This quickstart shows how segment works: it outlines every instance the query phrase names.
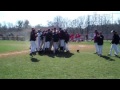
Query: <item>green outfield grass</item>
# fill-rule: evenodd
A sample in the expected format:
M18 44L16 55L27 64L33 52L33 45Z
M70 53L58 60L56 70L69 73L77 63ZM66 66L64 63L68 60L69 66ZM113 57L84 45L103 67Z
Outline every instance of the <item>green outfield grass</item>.
M111 57L106 55L109 53L110 46L110 42L109 41L105 41L103 49L103 57L100 57L95 54L94 53L94 48L91 49L87 51L85 50L84 52L84 46L81 52L77 54L76 50L71 52L70 54L61 54L57 56L53 56L53 54L45 55L37 55L32 58L29 56L29 52L28 54L23 54L5 57L0 57L0 79L120 79L120 59L119 57L111 56ZM11 51L28 49L29 45L29 42L18 41L0 41L0 51L2 53L1 49L7 47L5 48L8 48L4 50L7 52ZM91 42L87 42L73 43L69 43L72 45L94 45L93 41ZM9 48L12 47L13 49ZM13 47L16 46L15 48Z
M0 53L4 53L16 51L20 51L29 49L29 48L30 44L29 46L30 43L26 41L14 41L4 40L0 40Z

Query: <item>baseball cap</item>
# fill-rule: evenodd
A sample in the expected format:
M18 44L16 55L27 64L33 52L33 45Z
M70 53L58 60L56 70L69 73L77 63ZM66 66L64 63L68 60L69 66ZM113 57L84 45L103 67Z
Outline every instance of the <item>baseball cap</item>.
M112 30L111 33L115 32L115 30Z
M35 28L32 28L32 30L35 30Z

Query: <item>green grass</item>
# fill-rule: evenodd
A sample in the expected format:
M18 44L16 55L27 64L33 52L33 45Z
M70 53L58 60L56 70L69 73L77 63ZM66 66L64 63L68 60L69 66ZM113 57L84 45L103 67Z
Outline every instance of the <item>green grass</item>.
M16 51L20 51L28 49L30 45L29 46L29 42L25 41L12 41L4 40L0 40L0 53L3 53Z
M104 57L100 57L95 54L93 54L94 52L94 48L93 50L83 51L79 53L76 52L72 52L72 53L69 57L65 54L60 57L61 56L50 57L52 56L44 55L37 55L33 57L35 58L29 58L31 57L27 54L20 55L14 56L4 57L0 57L0 78L3 79L120 79L120 58L112 56L110 57L106 55L109 53L110 45L110 43L106 41L105 41L104 45L103 49L104 47L103 53ZM80 43L69 43L71 44L94 45L94 43L92 42L84 42ZM19 46L22 46L24 42L19 42ZM7 42L3 42L3 44L6 43L10 44L9 43L9 42L5 41ZM14 43L13 41L9 41L12 42L14 47ZM24 48L26 48L25 46Z

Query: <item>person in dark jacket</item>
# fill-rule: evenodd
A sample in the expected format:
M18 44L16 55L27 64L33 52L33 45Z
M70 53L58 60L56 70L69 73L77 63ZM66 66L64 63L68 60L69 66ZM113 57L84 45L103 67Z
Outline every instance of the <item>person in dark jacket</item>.
M120 43L120 37L118 33L116 31L116 39L117 39L115 43L117 48L117 52L120 53L119 45ZM116 53L115 52L115 54L116 54Z
M50 46L50 42L52 38L50 31L50 29L48 29L46 33L45 44L45 51L49 51Z
M101 32L100 32L97 37L98 50L98 55L101 56L102 56L103 45L104 41L103 43L104 40L104 37Z
M62 30L61 30L59 35L60 39L60 51L64 52L65 46L64 48L65 44L65 32Z
M112 50L114 50L115 57L116 56L118 56L117 44L119 43L119 39L116 31L112 30L111 33L113 33L112 41L111 42L111 46L110 50L109 55L112 56Z
M55 30L53 34L53 53L59 52L58 51L58 47L59 35L58 30Z
M68 41L69 43L70 36L66 30L65 33L65 48L66 52L69 52L68 45Z
M50 44L49 51L53 50L52 49L52 42L53 44L52 35L52 30L51 28L49 32L50 36Z
M95 52L96 50L95 54L99 53L98 52L98 48L97 39L98 32L99 31L95 30L94 35L94 40L93 38L95 46Z
M35 40L36 41L37 34L34 28L32 28L32 30L30 34L30 42L31 46L30 44L31 48L30 46L31 51L30 49L30 55L33 56L31 55L36 55L36 50L37 48Z

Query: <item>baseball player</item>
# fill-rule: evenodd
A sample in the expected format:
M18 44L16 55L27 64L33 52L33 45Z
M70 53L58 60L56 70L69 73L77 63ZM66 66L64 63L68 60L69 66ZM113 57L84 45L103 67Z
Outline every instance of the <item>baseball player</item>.
M114 30L112 30L111 33L113 33L113 37L112 38L110 51L108 55L112 56L112 50L114 50L115 57L116 56L118 56L117 44L119 43L119 39L116 31Z
M59 35L58 30L55 30L53 34L53 53L56 54L54 53L58 52L58 47Z
M118 44L118 51L120 54L120 47ZM120 45L120 35L118 33L119 39L119 43Z
M36 45L36 41L35 43L37 35L35 29L33 27L32 30L30 34L30 47L31 45L30 50L30 56L35 55L36 55L36 47L37 49Z
M36 42L37 40L37 51L41 51L40 50L41 38L40 40L41 34L42 34L40 30L38 30L37 37Z
M75 42L77 42L78 34L76 32L75 37Z
M80 36L81 36L78 32L78 38L77 39L79 43L80 41Z
M101 56L102 56L103 43L104 37L101 32L100 32L97 37L98 41L97 40L98 48L98 55Z
M44 30L41 34L40 39L41 43L40 44L40 51L44 50L43 49L42 47L43 45L43 40L44 36L43 38L44 32Z
M116 42L117 52L120 53L119 47L120 39L120 38L117 32L116 33L116 40L117 38ZM116 53L115 52L115 54L116 54Z
M66 52L69 52L68 45L68 41L69 43L70 36L66 30L65 33L65 48Z
M60 51L64 52L65 47L64 49L65 41L65 32L62 30L60 30L60 35L59 33L60 37L59 35L60 41Z
M50 29L48 29L46 33L45 44L45 51L47 51L47 52L51 50L49 50L50 48L50 42L52 37L51 36Z
M98 48L97 39L98 31L96 29L94 33L94 38L95 50L96 51L95 54L99 53L98 52Z

